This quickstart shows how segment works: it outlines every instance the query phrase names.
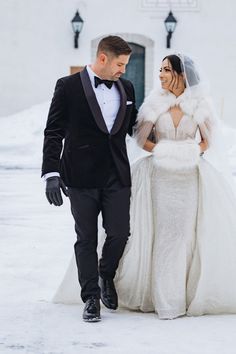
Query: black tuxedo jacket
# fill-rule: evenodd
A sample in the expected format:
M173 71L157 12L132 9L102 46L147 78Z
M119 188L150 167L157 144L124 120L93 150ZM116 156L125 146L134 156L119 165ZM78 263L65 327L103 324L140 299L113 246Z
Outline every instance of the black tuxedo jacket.
M85 188L95 188L104 187L107 181L112 160L115 166L121 182L124 186L131 186L130 168L126 148L125 138L127 133L132 134L132 128L135 123L137 112L135 105L135 99L133 85L128 81L124 79L120 79L116 82L120 95L120 107L112 129L109 134L93 89L86 68L81 72L58 80L56 86L49 112L46 128L44 134L42 175L51 172L59 172L66 185L70 187ZM132 104L127 105L127 101L132 101Z

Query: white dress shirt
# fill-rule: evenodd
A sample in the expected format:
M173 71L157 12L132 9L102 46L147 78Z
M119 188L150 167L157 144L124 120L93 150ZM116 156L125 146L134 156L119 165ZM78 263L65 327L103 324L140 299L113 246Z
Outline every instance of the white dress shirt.
M109 132L110 133L117 115L120 105L120 96L119 91L116 86L117 85L112 85L111 89L110 89L104 84L103 83L99 85L95 89L95 84L94 77L97 76L92 70L90 66L86 67L96 98L101 109L102 114L106 125Z
M97 76L92 70L90 66L85 66L88 73L91 83L93 89L98 103L100 107L103 117L109 133L110 133L116 118L120 105L120 96L119 91L116 85L112 85L111 90L103 83L99 85L95 89L95 82L94 77ZM50 177L56 176L60 176L58 172L49 172L51 173L46 173L43 177L45 180Z

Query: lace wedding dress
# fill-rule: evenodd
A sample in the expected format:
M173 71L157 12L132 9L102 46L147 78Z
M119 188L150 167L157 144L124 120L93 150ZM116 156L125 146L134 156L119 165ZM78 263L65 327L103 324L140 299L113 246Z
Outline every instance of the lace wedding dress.
M229 313L236 313L236 199L231 187L221 173L202 157L199 157L199 146L195 140L200 128L201 134L210 139L209 119L203 119L207 106L205 101L200 104L195 97L190 103L185 94L177 98L173 94L167 93L155 94L143 106L140 112L137 138L140 145L145 140L154 126L157 142L153 154L147 154L132 164L132 191L130 215L131 234L117 272L115 281L119 299L119 304L127 308L146 312L155 311L160 318L174 318L185 314L190 315ZM77 303L81 301L75 260L73 256L63 281L54 298L54 302ZM175 105L179 105L184 113L177 127L175 127L169 109ZM101 248L104 236L101 226L99 248ZM159 101L159 107L154 105Z

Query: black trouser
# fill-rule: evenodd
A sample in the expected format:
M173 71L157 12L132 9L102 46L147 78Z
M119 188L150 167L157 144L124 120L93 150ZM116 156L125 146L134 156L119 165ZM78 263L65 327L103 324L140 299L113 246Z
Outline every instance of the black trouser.
M107 183L104 188L89 189L69 188L69 195L71 203L71 208L75 223L75 228L77 235L77 241L74 246L80 284L81 286L81 296L84 303L89 297L94 296L100 299L100 289L98 285L98 273L105 279L113 279L128 238L130 234L129 223L130 191L130 187L126 187L122 186L118 178L114 169L112 169ZM98 268L97 243L97 234L98 214L102 212L103 226L107 235L102 252L102 256L99 262L99 271Z

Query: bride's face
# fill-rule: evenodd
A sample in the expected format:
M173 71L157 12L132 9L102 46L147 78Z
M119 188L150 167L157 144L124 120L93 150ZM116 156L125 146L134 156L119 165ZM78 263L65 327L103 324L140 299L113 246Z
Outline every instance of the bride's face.
M173 77L172 72L173 72L171 64L168 60L169 59L165 59L162 63L160 70L159 78L160 78L162 88L164 89L168 89L172 81Z
M161 83L162 88L171 91L173 91L183 86L183 76L178 74L176 71L174 71L170 62L168 59L165 59L162 63L159 76Z

